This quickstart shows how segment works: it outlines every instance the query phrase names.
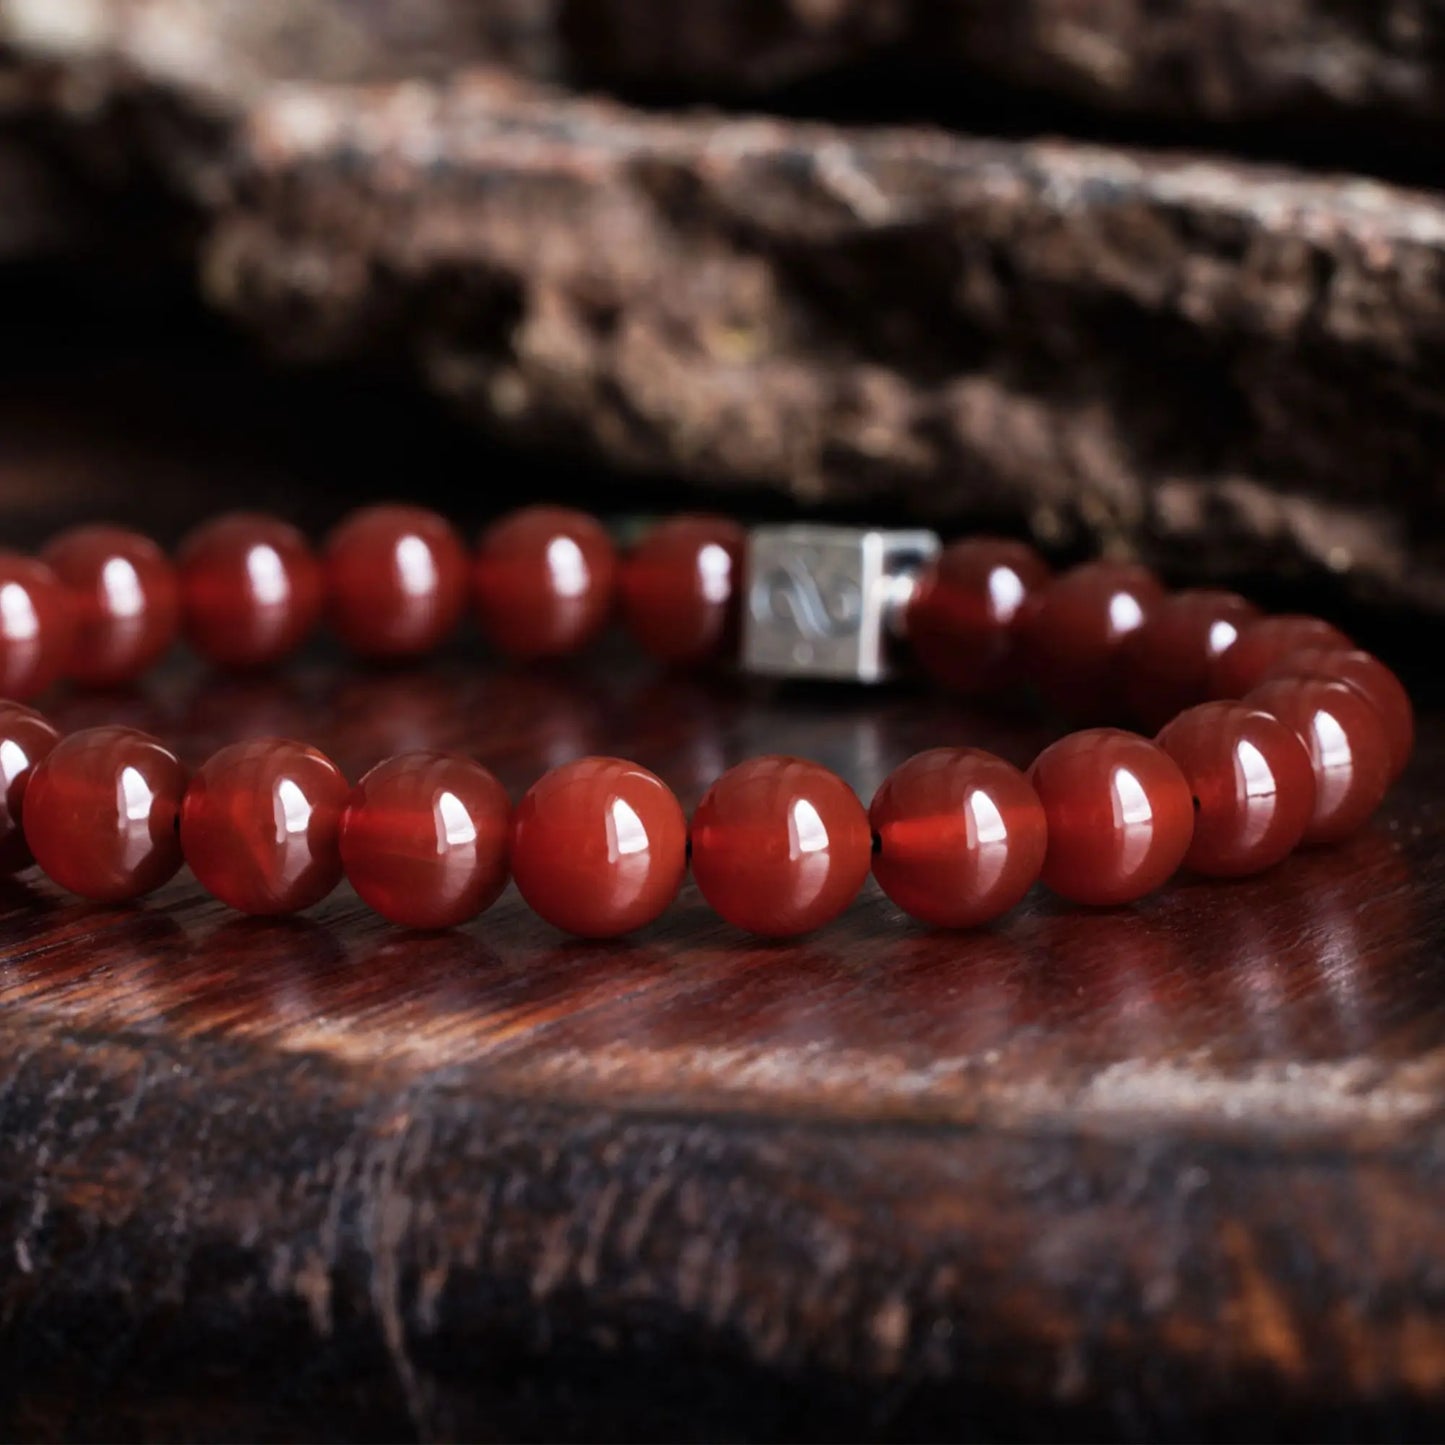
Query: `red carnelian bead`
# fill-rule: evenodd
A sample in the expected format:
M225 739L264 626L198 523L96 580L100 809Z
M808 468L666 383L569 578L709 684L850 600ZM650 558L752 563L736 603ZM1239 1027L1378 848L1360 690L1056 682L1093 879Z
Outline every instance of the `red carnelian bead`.
M1075 716L1102 716L1118 710L1119 652L1126 637L1140 627L1165 594L1161 585L1148 569L1134 564L1096 562L1071 569L1044 588L1027 608L1021 624L1021 645L1031 678L1051 703Z
M320 752L301 743L277 739L257 739L224 747L199 768L185 794L181 810L180 841L186 860L199 882L219 900L242 912L265 915L299 911L321 900L335 887L342 873L338 842L340 817L348 797L348 786L336 766Z
M1023 774L1006 761L981 750L938 748L915 755L890 774L873 798L868 817L879 847L871 866L881 888L901 909L924 922L945 928L964 928L986 923L1013 908L1038 878L1047 849L1047 827L1042 804Z
M175 825L186 782L185 770L175 756L154 739L132 728L108 726L82 730L60 740L31 772L24 796L23 823L26 842L38 865L57 884L88 899L104 902L124 902L152 891L174 875L182 861Z
M1200 589L1182 591L1160 599L1142 625L1125 639L1120 652L1125 697L1134 716L1156 729L1182 710L1208 698L1210 671L1216 658L1234 642L1242 626L1259 618L1258 609L1248 600L1232 592Z
M515 512L493 523L481 536L473 574L474 593L480 625L492 644L514 658L535 658L565 655L577 651L601 631L611 611L617 569L614 545L598 520L581 512L553 506L535 506Z
M24 700L42 693L66 671L70 660L75 632L73 606L65 588L48 565L13 552L0 551L0 697Z
M449 928L474 917L492 904L506 885L511 803L503 787L490 772L468 758L437 752L417 752L389 758L367 773L353 790L340 822L340 855L348 880L367 904L392 922L415 928Z
M1408 694L1394 673L1371 654L1358 650L1307 648L1288 655L1269 672L1266 681L1282 677L1324 677L1343 682L1354 688L1375 705L1385 726L1390 752L1391 782L1400 775L1413 752L1415 728L1413 707Z
M236 512L220 516L192 531L181 546L177 560L186 636L199 653L224 667L249 668L274 664L290 654L307 638L320 613L323 591L321 568L306 541L295 528L278 519L256 513Z
M1215 659L1210 671L1210 692L1215 699L1240 699L1261 682L1276 664L1293 652L1308 648L1352 650L1353 645L1349 638L1332 625L1318 618L1300 615L1283 615L1263 618L1240 629L1239 637Z
M17 703L0 703L0 874L15 873L29 866L34 860L23 833L23 803L29 780L35 765L52 751L61 735L38 713Z
M1195 800L1194 835L1184 863L1204 875L1224 877L1257 873L1279 862L1301 842L1314 810L1315 781L1309 754L1292 730L1265 711L1243 702L1217 701L1199 705L1180 714L1160 732L1157 742L1182 770Z
M513 819L511 854L513 876L523 897L539 916L559 928L586 938L610 938L633 931L655 920L676 897L686 869L687 823L675 796L655 775L633 763L614 758L587 757L548 771L524 796Z
M661 522L649 532L624 560L619 575L620 600L625 623L641 647L655 658L667 663L690 664L709 660L732 650L736 639L745 531L728 519L700 516L681 516Z
M87 686L108 687L132 681L153 664L175 640L179 617L179 593L175 570L157 545L144 535L116 526L101 524L74 528L55 537L42 553L42 561L52 568L71 598L77 629L66 672L72 679Z
M346 647L366 658L396 660L422 655L437 648L453 633L466 603L467 561L464 545L449 523L433 511L409 505L383 504L357 510L337 525L327 537L324 547L327 619Z
M1371 702L1350 685L1325 678L1279 678L1254 688L1244 701L1269 713L1294 731L1308 750L1315 778L1315 805L1304 839L1306 843L1334 842L1356 831L1380 803L1390 782L1390 750L1384 720Z
M917 658L932 678L954 691L972 695L993 690L1010 681L1015 660L1015 626L1028 600L1047 584L1052 571L1035 550L1020 542L991 538L970 538L948 545L924 574L906 612L905 632Z
M1051 890L1076 903L1099 905L1130 903L1159 887L1178 869L1190 846L1194 822L1191 789L1177 765L1158 745L1134 733L1105 728L1072 733L1041 752L1028 775L1043 804L1048 824L1048 846L1041 879Z
M843 780L816 763L785 756L759 756L726 771L705 795L694 814L691 834L693 875L707 902L728 922L762 936L785 937L808 932L836 918L854 899L868 875L872 845L871 829L861 803Z

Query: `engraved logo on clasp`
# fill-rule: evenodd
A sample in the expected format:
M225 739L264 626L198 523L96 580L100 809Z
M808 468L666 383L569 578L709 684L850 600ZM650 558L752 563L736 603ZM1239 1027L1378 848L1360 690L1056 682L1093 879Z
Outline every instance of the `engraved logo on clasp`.
M912 575L938 550L938 537L926 531L897 531L804 523L756 527L749 534L741 659L746 670L762 675L875 682L889 674L889 620Z
M790 624L799 635L816 640L844 637L858 631L862 615L862 592L857 582L850 577L830 577L824 572L821 576L804 558L794 557L780 563L755 580L750 598L751 610L758 620Z

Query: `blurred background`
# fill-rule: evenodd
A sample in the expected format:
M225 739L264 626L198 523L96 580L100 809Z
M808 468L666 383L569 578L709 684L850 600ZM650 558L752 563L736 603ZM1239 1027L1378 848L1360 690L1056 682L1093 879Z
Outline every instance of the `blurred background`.
M140 522L165 537L236 499L276 508L318 529L360 496L424 496L466 522L525 496L545 495L612 512L708 504L755 516L805 512L1027 535L1058 561L1097 553L1143 557L1177 582L1216 580L1341 616L1392 656L1432 642L1445 605L1445 194L1445 11L1436 0L530 0L0 0L0 518L22 544L79 515Z

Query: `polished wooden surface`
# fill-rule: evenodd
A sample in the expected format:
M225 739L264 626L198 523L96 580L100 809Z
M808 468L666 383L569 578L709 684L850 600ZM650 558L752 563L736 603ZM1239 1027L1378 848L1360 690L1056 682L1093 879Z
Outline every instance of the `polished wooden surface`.
M1186 878L1129 910L1079 910L1040 890L990 930L950 935L913 926L871 885L841 921L796 943L759 943L717 921L691 885L661 922L616 945L575 942L533 917L513 889L477 922L447 935L412 935L376 919L345 886L295 921L247 920L215 904L184 874L136 909L77 903L32 874L5 886L3 999L36 1026L231 1038L411 1071L463 1065L473 1077L554 1098L905 1121L1114 1128L1204 1122L1221 1138L1330 1138L1346 1127L1358 1138L1428 1115L1445 1007L1433 1007L1440 982L1420 952L1440 909L1420 883L1442 841L1437 809L1420 801L1408 777L1376 824L1348 845L1302 854L1263 878L1225 883ZM1048 724L996 718L918 693L788 689L658 678L616 660L540 676L457 662L386 674L323 664L282 683L169 678L149 695L73 698L50 709L64 729L107 715L159 733L193 766L223 741L270 735L306 737L355 777L386 754L415 747L457 748L490 766L516 797L547 765L588 751L625 755L660 773L690 809L723 766L766 748L813 757L842 772L866 799L895 762L932 742L962 738L1025 764ZM1445 760L1434 728L1428 731L1414 777Z
M662 921L620 944L575 943L531 916L512 889L475 925L430 937L388 928L344 887L301 919L261 922L226 913L183 874L140 909L80 904L30 876L0 887L0 1426L6 1437L167 1439L642 1438L1435 1437L1445 1417L1445 808L1445 717L1429 704L1415 761L1368 832L1243 883L1185 880L1133 909L1079 912L1038 891L997 927L957 937L913 927L872 887L834 926L791 944L758 944L714 919L691 885ZM495 769L515 796L547 765L590 751L621 753L658 772L690 808L722 767L757 751L794 751L837 768L866 798L895 762L927 745L978 744L1023 764L1058 730L1046 715L970 710L911 685L875 692L666 677L614 642L575 667L508 670L465 641L429 668L357 671L320 648L276 680L220 680L183 657L136 694L69 696L51 710L67 727L117 720L159 730L192 765L225 741L266 734L297 735L329 751L350 776L399 748L462 748ZM322 523L339 500L294 488L317 457L222 433L212 471L201 448L126 442L71 410L1 401L0 498L20 539L99 508L165 534L250 490ZM125 489L141 474L163 479L149 497Z

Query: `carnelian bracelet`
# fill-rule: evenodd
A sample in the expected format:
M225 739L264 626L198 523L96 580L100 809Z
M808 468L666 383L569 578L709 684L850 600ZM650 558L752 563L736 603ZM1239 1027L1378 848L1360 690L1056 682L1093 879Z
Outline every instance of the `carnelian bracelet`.
M453 927L489 907L510 877L539 916L582 937L615 937L654 921L676 896L689 865L702 894L724 919L760 935L792 936L825 924L847 908L870 872L900 908L930 925L967 928L1001 916L1038 881L1078 904L1125 904L1157 888L1182 866L1213 877L1258 873L1303 844L1339 840L1366 821L1410 756L1412 705L1395 675L1324 620L1261 615L1241 596L1216 590L1169 593L1141 566L1096 561L1055 576L1029 546L977 537L941 549L932 534L797 525L745 530L726 519L688 515L661 522L621 559L596 519L557 507L531 507L492 524L471 559L445 519L395 504L356 511L331 533L319 559L292 526L242 512L215 519L187 537L173 565L150 539L112 525L63 533L36 559L0 552L0 696L0 808L0 871L37 865L60 886L94 901L123 902L151 892L185 864L218 900L250 914L284 914L316 904L345 876L368 905L400 925ZM946 687L978 695L1032 681L1055 705L1089 719L1124 706L1158 737L1097 726L1062 738L1023 771L976 748L937 748L908 759L885 780L867 811L840 777L797 757L752 757L719 777L687 823L676 797L653 773L623 759L586 757L548 771L514 808L498 780L471 758L428 751L390 757L350 788L329 758L298 741L250 739L222 748L191 776L159 741L129 727L101 726L63 736L24 703L63 677L85 687L128 683L159 659L182 629L199 654L228 669L273 666L302 644L323 612L343 644L368 659L413 659L439 646L457 625L470 593L483 633L513 658L551 658L581 649L619 609L640 646L663 663L690 666L737 657L752 672L872 681L889 673L901 649Z

